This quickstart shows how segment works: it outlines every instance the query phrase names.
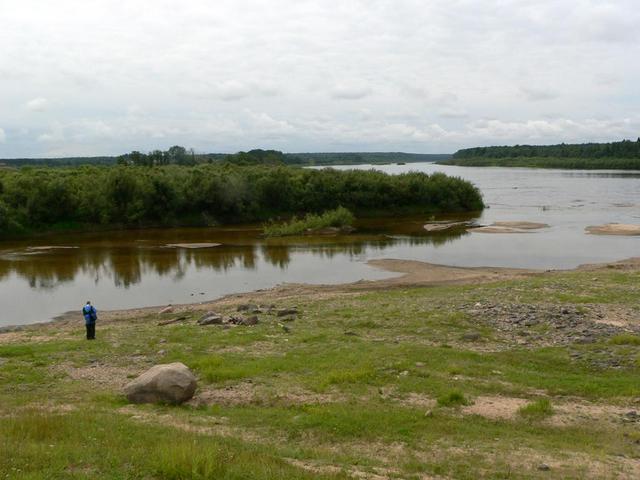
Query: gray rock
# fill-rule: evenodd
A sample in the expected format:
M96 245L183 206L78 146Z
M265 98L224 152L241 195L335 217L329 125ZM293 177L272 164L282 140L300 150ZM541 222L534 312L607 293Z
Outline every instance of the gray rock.
M197 323L200 325L218 325L223 323L223 317L215 312L208 312L200 318Z
M234 325L238 325L249 326L255 325L259 323L259 318L255 315L249 316L237 315L233 315L228 318L227 323Z
M196 378L190 370L183 363L177 362L176 363L157 365L148 370L124 387L124 392L130 402L137 403L159 403L180 404L192 398L197 386Z
M258 317L255 315L252 316L243 318L239 324L241 325L250 326L256 325L260 322L259 321Z
M541 471L548 471L551 469L550 466L544 463L542 463L538 465L537 469Z
M290 308L282 308L277 310L276 313L277 316L280 317L291 315L297 315L298 311L297 307L294 307Z

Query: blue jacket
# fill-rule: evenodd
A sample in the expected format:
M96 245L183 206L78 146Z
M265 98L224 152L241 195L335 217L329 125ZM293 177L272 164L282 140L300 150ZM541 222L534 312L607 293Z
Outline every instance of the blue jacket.
M85 320L85 324L91 324L96 322L97 318L97 310L91 305L88 305L88 304L83 307L82 312L83 315Z

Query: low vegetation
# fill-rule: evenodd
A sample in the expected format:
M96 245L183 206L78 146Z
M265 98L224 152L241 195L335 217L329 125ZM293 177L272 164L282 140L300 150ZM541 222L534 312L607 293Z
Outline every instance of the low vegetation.
M328 211L321 214L308 214L303 218L299 219L294 216L289 222L279 223L272 222L264 226L264 233L267 237L299 235L308 232L312 232L330 228L344 229L347 227L351 227L355 219L354 215L347 209L343 207L339 207L336 209Z
M152 225L205 225L262 221L277 217L322 212L342 206L357 214L370 212L375 213L476 211L484 208L480 192L470 182L440 174L409 173L400 175L388 175L378 171L355 171L319 170L267 165L236 165L228 163L221 165L186 166L172 165L149 167L123 165L110 167L44 168L0 169L0 237L59 229L84 229L112 227L134 227Z
M553 408L549 399L543 398L532 402L522 407L518 410L518 414L524 418L533 419L540 419L545 418L551 416L554 412Z
M444 407L449 407L467 405L469 404L469 402L463 393L457 390L454 390L443 395L437 398L437 405Z
M639 416L635 413L640 392L640 346L629 338L638 327L640 305L637 293L640 270L612 268L593 271L553 272L520 279L481 284L363 290L315 289L252 293L206 306L187 307L161 319L187 317L161 327L157 313L103 316L95 343L85 341L81 319L0 335L0 478L35 479L45 478L268 479L290 478L437 479L493 479L638 478L640 454ZM183 361L200 378L196 401L180 407L127 404L121 386L153 364ZM250 327L197 326L203 307L232 315L243 302L298 306L299 317L286 322L275 316L260 315L260 323ZM483 312L480 305L500 305L508 325ZM520 308L538 313L538 323L526 325L518 319ZM463 340L467 332L482 332L478 340ZM586 343L583 331L599 332ZM560 338L576 337L572 342L558 342ZM615 322L602 330L603 322Z

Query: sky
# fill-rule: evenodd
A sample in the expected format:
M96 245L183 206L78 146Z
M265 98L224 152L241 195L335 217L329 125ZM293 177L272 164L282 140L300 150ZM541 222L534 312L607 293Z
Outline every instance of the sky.
M461 148L482 145L537 144L635 139L640 136L640 11L637 0L600 1L572 0L531 1L523 0L127 0L0 0L0 158L51 156L115 155L134 150L164 149L176 144L194 148L198 152L232 152L254 148L271 148L291 152L332 151L402 151L422 153L449 153Z

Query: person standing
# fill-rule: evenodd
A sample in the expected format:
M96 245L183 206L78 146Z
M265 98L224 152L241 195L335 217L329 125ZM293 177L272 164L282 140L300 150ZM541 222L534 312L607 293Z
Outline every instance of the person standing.
M95 340L95 328L97 317L97 311L94 306L92 306L90 301L87 301L86 305L83 307L82 312L85 320L86 332L86 336L87 340Z

